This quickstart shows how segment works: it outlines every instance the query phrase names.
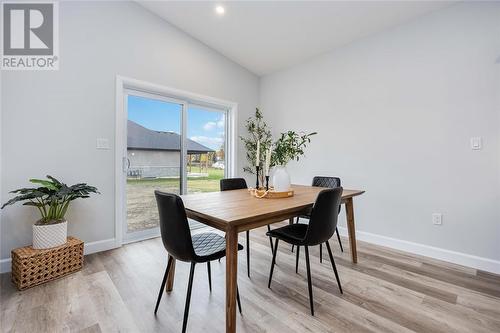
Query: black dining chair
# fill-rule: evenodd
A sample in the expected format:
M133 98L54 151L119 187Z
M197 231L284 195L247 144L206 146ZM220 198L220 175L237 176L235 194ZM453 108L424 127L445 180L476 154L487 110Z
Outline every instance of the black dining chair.
M277 254L279 239L291 244L297 246L296 271L298 267L298 258L300 246L304 246L305 250L306 264L309 294L310 306L311 313L314 317L314 308L309 257L309 246L313 246L325 243L327 248L332 266L341 295L343 293L338 273L328 240L333 236L337 225L338 215L338 206L340 205L342 193L342 187L338 187L333 189L325 189L320 192L311 211L309 224L292 224L272 230L265 235L275 238L273 255L269 277L268 288L270 288Z
M335 188L341 186L341 182L340 178L336 177L319 176L315 176L313 179L312 186L317 187ZM310 219L310 212L297 216L296 223L299 223L300 218L306 219ZM336 233L337 237L340 247L342 253L343 251L343 247L341 239L337 227L335 231ZM320 262L322 262L322 244L320 244ZM339 206L339 214L341 210L341 206ZM292 253L294 247L292 245Z
M226 178L220 180L220 190L223 191L243 189L247 189L248 187L245 178ZM247 274L250 278L250 240L249 229L246 232L246 243L247 265ZM271 252L273 248L273 244L271 238L269 238L270 242ZM268 224L267 228L269 232L271 230Z
M179 196L171 193L167 193L156 190L155 195L159 212L161 237L165 248L170 256L168 261L166 270L162 282L157 300L154 313L156 314L163 294L169 271L171 268L173 258L177 260L191 263L187 293L184 314L182 332L186 331L195 266L198 263L207 263L209 289L211 292L211 274L210 261L216 260L225 256L225 249L226 245L224 237L212 232L202 233L191 236L188 222L183 202ZM238 288L237 289L237 302L240 314L241 312L241 306ZM243 246L238 243L238 250L242 250Z

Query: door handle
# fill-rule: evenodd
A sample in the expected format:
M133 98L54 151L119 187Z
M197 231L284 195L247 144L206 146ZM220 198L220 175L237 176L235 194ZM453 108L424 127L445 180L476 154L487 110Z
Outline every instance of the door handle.
M130 161L127 157L123 157L122 160L122 168L123 172L127 172L130 167Z

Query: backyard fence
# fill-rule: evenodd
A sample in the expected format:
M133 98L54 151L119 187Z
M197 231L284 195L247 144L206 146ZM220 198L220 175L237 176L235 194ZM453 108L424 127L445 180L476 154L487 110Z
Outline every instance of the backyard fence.
M142 179L143 178L176 178L180 177L180 166L130 166L126 175L130 178Z

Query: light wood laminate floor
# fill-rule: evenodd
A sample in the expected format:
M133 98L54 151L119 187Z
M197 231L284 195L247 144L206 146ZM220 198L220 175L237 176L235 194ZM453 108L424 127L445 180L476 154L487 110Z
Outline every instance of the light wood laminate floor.
M335 238L330 240L345 293L340 296L327 255L320 265L318 247L310 249L315 312L315 317L310 316L305 264L302 250L299 274L295 274L295 255L287 244L280 244L271 290L266 287L271 259L271 254L265 228L251 231L251 279L247 278L244 251L239 254L239 283L243 315L237 315L238 332L426 332L500 332L500 276L359 242L358 252L359 264L352 264L349 255L348 241L344 239L345 252L341 253ZM10 282L10 274L1 275L0 324L3 332L181 332L189 264L177 262L174 290L169 294L165 294L156 317L153 312L158 290L166 264L167 256L159 238L122 246L118 249L86 256L84 270L53 282L21 292L16 291ZM212 262L212 277L213 291L209 294L206 265L197 265L187 332L223 332L225 327L225 263Z

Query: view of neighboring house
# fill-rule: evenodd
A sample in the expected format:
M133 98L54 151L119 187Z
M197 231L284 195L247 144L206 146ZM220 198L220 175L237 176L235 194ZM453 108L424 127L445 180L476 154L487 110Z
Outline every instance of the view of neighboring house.
M169 177L179 177L180 173L180 162L181 136L176 133L150 130L128 119L127 130L127 143L128 177L148 178ZM193 155L202 155L216 152L215 151L201 144L190 139L187 139L187 148L188 160Z

